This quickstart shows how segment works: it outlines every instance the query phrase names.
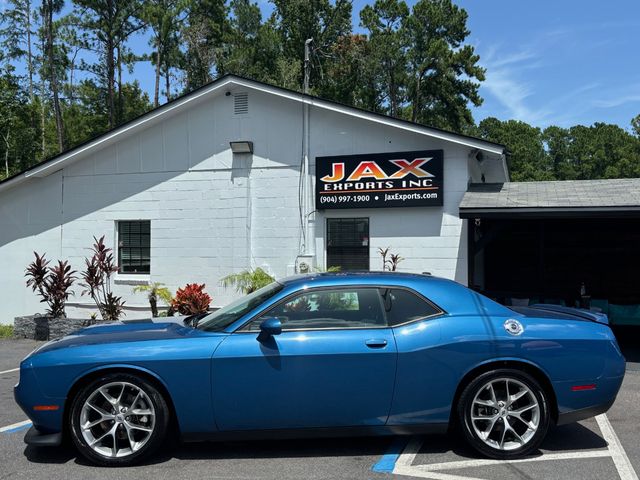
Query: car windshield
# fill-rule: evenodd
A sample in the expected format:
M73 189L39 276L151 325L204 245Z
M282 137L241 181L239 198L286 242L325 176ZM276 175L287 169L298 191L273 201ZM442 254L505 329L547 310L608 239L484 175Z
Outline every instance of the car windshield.
M276 281L270 284L249 294L202 318L197 324L197 329L208 331L221 331L245 315L282 290L284 286Z

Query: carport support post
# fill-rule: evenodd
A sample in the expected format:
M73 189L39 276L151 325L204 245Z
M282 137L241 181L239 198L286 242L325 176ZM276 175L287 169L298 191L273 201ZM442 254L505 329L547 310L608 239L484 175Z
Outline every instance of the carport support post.
M476 236L475 232L476 226L476 218L470 218L466 220L467 222L467 232L468 254L468 287L476 291L475 276L475 262L476 250L475 246L476 240Z

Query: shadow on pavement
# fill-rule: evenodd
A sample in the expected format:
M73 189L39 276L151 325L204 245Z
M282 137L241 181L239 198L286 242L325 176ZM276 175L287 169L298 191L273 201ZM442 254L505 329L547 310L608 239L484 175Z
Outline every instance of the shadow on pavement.
M558 451L568 451L590 450L608 447L607 442L597 433L579 423L575 423L552 428L541 446L541 450Z
M386 453L391 443L396 437L360 437L354 438L283 440L231 442L214 442L184 443L166 447L159 453L140 465L152 465L166 462L174 458L182 460L225 460L336 457L382 456ZM596 433L581 424L573 424L551 429L541 447L542 451L590 450L607 447L607 443ZM464 440L455 435L425 435L420 454L436 455L453 454L459 457L470 459L484 458L468 446ZM26 458L33 463L63 464L71 461L83 465L91 465L83 457L78 456L74 448L68 445L56 448L40 448L28 446L24 451Z
M310 439L296 440L284 440L233 442L211 442L183 443L163 448L160 453L138 465L152 465L166 462L174 458L182 460L194 459L209 460L259 459L335 457L381 456L386 452L395 437L372 437L370 438ZM48 448L27 446L24 451L24 455L30 462L50 464L63 464L73 460L76 464L87 465L92 465L79 455L73 447L67 446Z
M539 450L532 455L541 455L545 452L552 452L590 450L598 449L607 447L607 442L597 433L581 424L577 423L556 427L551 427ZM486 458L467 445L463 438L453 435L445 436L424 436L424 442L419 453L423 455L435 455L452 454L463 459L481 459Z

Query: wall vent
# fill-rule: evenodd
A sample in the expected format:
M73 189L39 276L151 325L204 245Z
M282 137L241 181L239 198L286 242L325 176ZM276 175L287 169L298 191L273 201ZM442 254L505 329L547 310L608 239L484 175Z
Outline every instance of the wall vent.
M244 92L245 93L238 93L234 95L234 114L237 115L248 114L248 93Z

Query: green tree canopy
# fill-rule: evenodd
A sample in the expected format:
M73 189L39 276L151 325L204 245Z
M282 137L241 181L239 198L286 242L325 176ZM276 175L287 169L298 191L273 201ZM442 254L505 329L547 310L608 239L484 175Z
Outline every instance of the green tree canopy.
M506 145L508 149L508 164L512 181L547 180L554 179L553 172L550 167L550 163L543 146L541 130L524 122L515 120L501 121L492 117L490 117L481 121L478 126L479 135L485 139Z

